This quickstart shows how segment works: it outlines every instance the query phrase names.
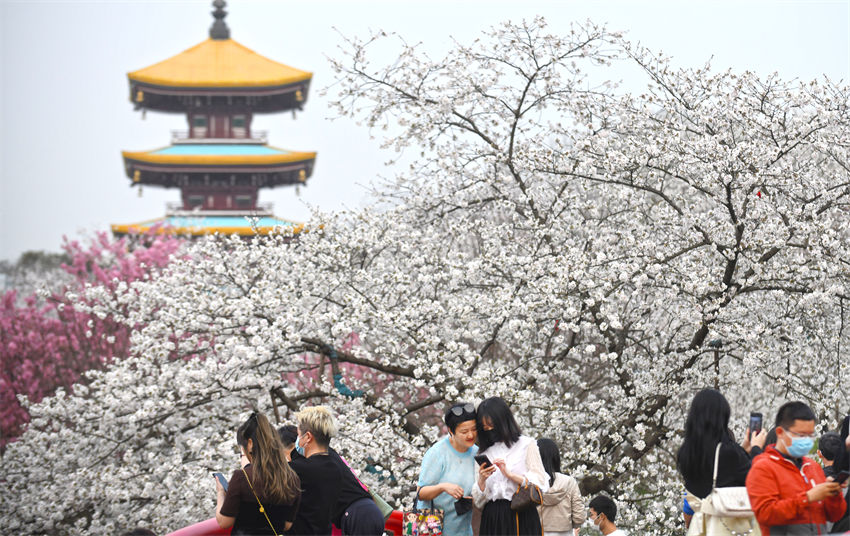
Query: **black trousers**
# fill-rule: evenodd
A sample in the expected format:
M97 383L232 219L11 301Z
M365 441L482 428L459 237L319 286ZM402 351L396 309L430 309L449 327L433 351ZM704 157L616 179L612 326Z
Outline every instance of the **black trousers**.
M497 500L487 502L482 512L479 536L542 536L543 532L537 509L533 507L517 512L511 510L509 500Z
M348 506L341 517L339 528L344 536L382 536L384 529L384 517L374 501L370 498L364 498L356 500Z

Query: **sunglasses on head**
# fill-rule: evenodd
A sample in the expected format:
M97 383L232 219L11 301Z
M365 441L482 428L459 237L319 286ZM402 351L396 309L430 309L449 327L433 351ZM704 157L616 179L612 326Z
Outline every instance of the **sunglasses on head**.
M474 405L471 403L465 403L467 404L455 406L451 408L451 412L456 416L460 416L466 413L473 413L475 409Z

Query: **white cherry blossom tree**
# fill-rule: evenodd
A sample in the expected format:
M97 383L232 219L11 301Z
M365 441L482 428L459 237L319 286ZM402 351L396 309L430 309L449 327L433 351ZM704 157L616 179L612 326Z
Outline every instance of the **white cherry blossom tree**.
M559 441L567 469L579 478L586 493L610 492L624 507L622 524L641 534L674 534L678 528L681 485L673 463L687 404L696 389L716 385L728 396L739 422L751 408L769 415L787 398L808 400L828 426L848 408L839 385L850 380L847 361L848 205L850 182L848 88L825 80L803 82L736 72L683 68L589 22L556 35L540 19L497 27L472 44L460 44L437 62L392 35L346 40L332 66L339 76L337 110L376 130L387 127L386 147L398 150L411 166L379 190L380 201L368 209L315 217L295 242L283 235L248 243L227 239L205 241L154 280L127 284L116 294L91 287L86 303L135 327L130 355L90 377L88 385L32 405L30 429L3 455L3 528L24 532L89 533L143 523L165 532L213 514L212 471L235 468L234 429L253 407L285 420L302 404L326 403L338 411L341 433L333 444L360 468L378 467L360 476L388 498L407 500L424 450L441 434L436 416L444 403L500 395L511 401L525 433ZM398 61L376 68L370 59L374 46L396 46ZM646 89L630 93L607 81L625 70ZM346 344L355 332L361 344Z

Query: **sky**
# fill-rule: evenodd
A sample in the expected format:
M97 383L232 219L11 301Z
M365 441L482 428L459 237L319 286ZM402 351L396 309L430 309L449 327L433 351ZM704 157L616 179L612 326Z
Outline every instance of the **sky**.
M314 73L305 110L294 119L291 114L256 115L253 128L269 131L270 144L288 149L318 152L314 173L304 188L284 187L260 192L260 202L273 202L275 215L297 222L307 219L313 206L326 212L368 204L367 186L380 177L392 177L396 170L384 164L392 155L379 150L380 141L349 119L335 117L319 90L335 83L327 58L339 56L340 35L365 36L370 29L397 32L409 42L419 42L432 58L440 58L455 40L469 43L490 27L504 21L544 16L553 32L588 19L625 32L629 38L673 57L676 66L700 66L711 57L714 67L780 74L781 78L806 80L824 76L850 84L850 0L738 1L516 1L412 1L231 0L226 21L235 40L269 58ZM0 260L14 260L27 250L59 251L63 235L73 238L109 229L111 223L132 223L164 215L165 203L179 201L179 190L144 187L141 197L123 172L121 150L150 150L169 144L170 130L185 129L185 116L148 112L144 120L129 102L126 73L166 59L206 39L212 20L209 0L133 0L87 1L0 0Z

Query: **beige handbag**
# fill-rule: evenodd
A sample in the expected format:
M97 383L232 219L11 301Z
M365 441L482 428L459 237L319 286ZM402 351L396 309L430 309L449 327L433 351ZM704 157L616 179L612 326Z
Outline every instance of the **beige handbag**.
M716 487L720 447L718 442L715 452L712 486L712 490L709 496L699 502L699 510L691 505L695 512L688 530L687 536L761 536L761 532L751 507L746 487Z

